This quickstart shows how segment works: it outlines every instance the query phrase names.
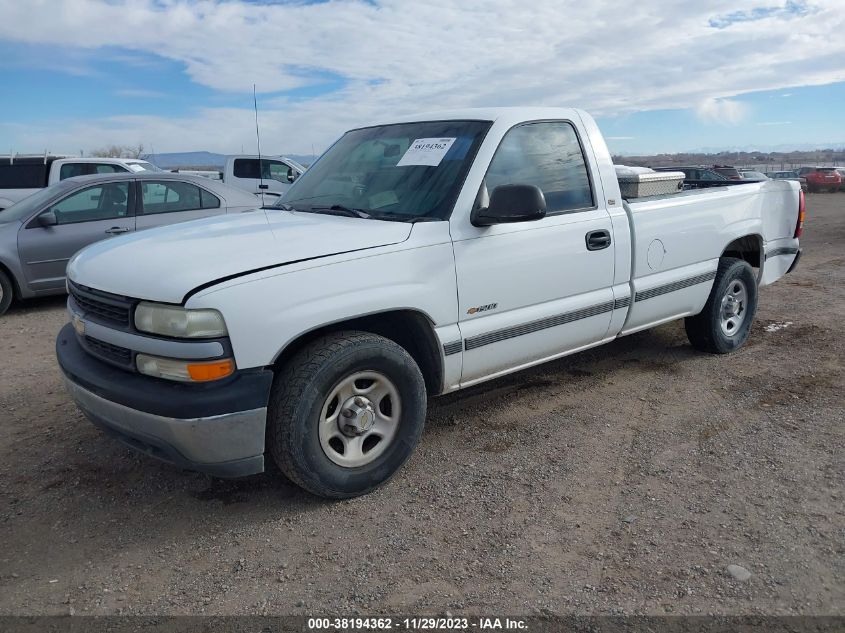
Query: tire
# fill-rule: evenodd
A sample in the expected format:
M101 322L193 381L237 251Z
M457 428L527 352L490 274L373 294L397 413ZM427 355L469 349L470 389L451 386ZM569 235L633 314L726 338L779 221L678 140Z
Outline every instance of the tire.
M0 270L0 316L2 316L8 309L11 304L14 297L14 287L8 275L2 270Z
M425 384L419 368L407 351L389 339L371 333L351 331L326 335L305 346L277 373L270 396L267 424L267 447L275 463L288 478L306 490L318 496L335 499L349 498L369 493L389 480L411 456L423 432L427 402ZM380 437L378 428L389 429Z
M722 258L719 263L715 280L705 307L699 314L685 319L685 329L691 345L701 351L717 354L726 354L739 349L747 340L757 308L757 283L752 267L745 261L734 258ZM739 312L735 315L730 314L735 310Z

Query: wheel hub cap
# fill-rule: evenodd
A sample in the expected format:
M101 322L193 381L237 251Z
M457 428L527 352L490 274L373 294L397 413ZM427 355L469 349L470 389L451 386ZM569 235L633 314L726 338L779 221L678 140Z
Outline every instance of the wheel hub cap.
M402 406L399 391L393 381L381 372L367 370L353 373L341 379L328 394L324 403L318 424L319 440L324 453L331 461L342 467L355 468L369 464L385 452L394 440L400 423Z
M733 336L738 332L746 317L747 311L748 292L744 282L738 279L731 281L721 301L720 322L720 326L723 333L727 336Z
M734 316L738 315L740 311L741 305L735 298L731 297L727 297L725 308L725 312L726 316Z
M353 437L362 435L371 430L375 423L376 416L374 406L370 400L361 396L355 396L345 401L338 420L338 426L340 431L348 437Z

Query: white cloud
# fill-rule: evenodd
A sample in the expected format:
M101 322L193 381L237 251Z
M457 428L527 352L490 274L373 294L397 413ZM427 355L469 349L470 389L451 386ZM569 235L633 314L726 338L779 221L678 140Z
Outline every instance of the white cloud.
M258 4L224 0L0 0L0 40L89 51L124 51L135 60L153 54L182 64L190 80L219 92L251 94L253 81L270 98L260 99L263 144L292 152L310 152L312 142L322 149L347 127L410 111L484 105L575 105L601 115L667 108L694 108L705 120L731 123L743 120L743 104L730 98L744 93L845 80L845 8L840 0L814 0L808 14L790 19L766 19L732 22L729 28L715 29L708 21L735 11L735 0L682 3L666 0L627 4L623 15L616 0L538 0L527 5L523 0L429 0L425 2L340 0L317 3ZM233 151L250 142L251 110L216 108L209 104L186 117L124 116L102 120L44 121L39 129L16 134L0 122L0 142L24 143L61 149L143 141L158 151L197 149ZM309 84L315 74L342 78L345 87L334 93L311 99L280 98L276 93Z
M706 98L696 106L696 114L703 122L732 125L738 125L746 118L749 112L749 107L745 104L741 102L728 99Z

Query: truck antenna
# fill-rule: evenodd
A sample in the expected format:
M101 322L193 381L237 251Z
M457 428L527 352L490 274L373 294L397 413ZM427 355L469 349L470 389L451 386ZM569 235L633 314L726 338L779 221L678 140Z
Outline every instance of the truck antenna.
M263 168L261 158L260 138L258 118L258 114L256 90L256 83L253 84L254 107L257 143L258 157L258 167L260 184L259 185L259 189L263 191L266 187L263 181ZM263 194L262 196L262 203L263 201Z

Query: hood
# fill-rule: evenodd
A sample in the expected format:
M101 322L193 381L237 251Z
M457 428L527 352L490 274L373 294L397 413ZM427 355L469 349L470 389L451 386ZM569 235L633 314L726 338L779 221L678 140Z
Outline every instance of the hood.
M227 216L219 216L139 232L102 241L83 249L68 264L68 277L76 283L119 295L171 303L181 303L186 295L199 286L241 274L295 262L398 243L407 239L412 229L412 224L268 209Z

